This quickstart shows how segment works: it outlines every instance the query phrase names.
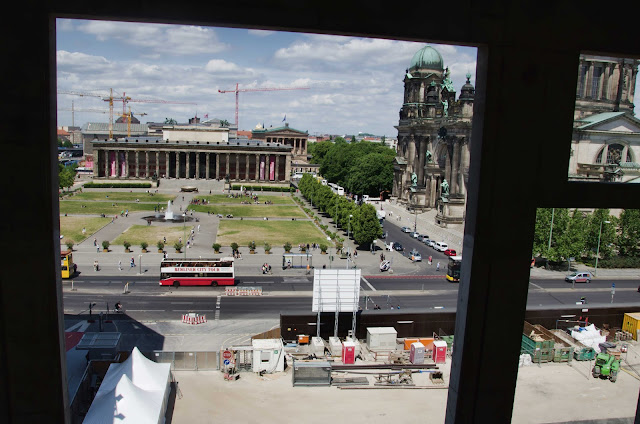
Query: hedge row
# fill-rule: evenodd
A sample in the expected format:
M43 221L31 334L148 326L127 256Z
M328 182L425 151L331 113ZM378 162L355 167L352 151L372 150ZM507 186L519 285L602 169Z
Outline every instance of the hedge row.
M295 192L295 188L291 187L284 187L266 186L234 185L232 185L232 190L239 190L243 188L250 191L263 191L284 192Z
M84 188L151 188L153 184L149 183L99 183L89 182L84 185Z

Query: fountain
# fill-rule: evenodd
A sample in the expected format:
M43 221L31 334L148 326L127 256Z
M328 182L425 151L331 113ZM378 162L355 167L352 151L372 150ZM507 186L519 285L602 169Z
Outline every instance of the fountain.
M159 210L154 216L146 216L142 218L147 221L149 226L153 222L176 222L174 223L194 221L198 222L200 219L190 216L185 213L175 216L172 207L172 202L168 201L166 210L163 215Z
M171 201L169 200L167 204L167 209L164 216L165 220L173 220L174 216L173 212L171 208Z

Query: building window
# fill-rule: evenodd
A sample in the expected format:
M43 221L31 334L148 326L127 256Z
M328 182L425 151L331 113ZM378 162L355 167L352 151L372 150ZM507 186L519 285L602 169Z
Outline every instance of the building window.
M600 92L600 83L601 77L603 73L603 69L602 66L595 66L594 69L591 86L591 97L594 99L599 99L600 97L599 90Z
M584 90L585 86L587 73L588 69L587 65L583 65L581 66L580 75L580 79L579 90L577 94L577 97L583 97Z

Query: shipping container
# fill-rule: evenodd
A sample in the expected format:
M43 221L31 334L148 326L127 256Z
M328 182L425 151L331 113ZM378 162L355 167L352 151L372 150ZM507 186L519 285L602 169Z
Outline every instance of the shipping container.
M423 344L426 350L432 350L433 348L432 344L435 339L433 338L405 338L404 341L404 350L410 351L412 343L419 342Z

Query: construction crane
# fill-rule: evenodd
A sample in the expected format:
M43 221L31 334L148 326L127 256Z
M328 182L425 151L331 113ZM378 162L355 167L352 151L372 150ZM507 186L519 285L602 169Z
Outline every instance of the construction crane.
M239 89L237 82L235 90L218 90L219 93L235 93L235 123L236 129L239 129L239 92L249 92L272 91L298 90L309 89L309 87L296 87L274 88L266 88L244 89Z
M173 104L190 104L195 105L198 103L192 102L181 102L161 100L143 99L133 99L125 95L127 93L123 93L122 97L114 97L113 93L113 89L110 89L110 93L107 97L101 94L63 90L57 90L58 94L64 94L81 96L96 97L100 98L104 101L109 103L109 139L113 138L113 105L114 101L123 101L123 111L122 116L127 117L126 108L126 104L129 102L150 103ZM128 134L130 135L130 121Z

